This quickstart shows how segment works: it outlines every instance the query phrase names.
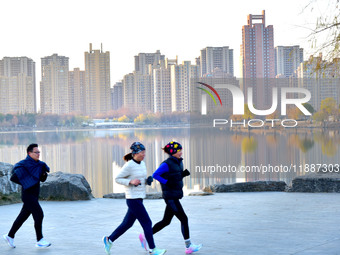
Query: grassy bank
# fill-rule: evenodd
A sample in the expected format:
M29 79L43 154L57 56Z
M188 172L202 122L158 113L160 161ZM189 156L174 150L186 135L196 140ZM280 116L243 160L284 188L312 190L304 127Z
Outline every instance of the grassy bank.
M6 195L8 194L4 194L0 193L0 206L2 205L6 205L10 204L17 203L21 202L21 197L20 193L13 193Z

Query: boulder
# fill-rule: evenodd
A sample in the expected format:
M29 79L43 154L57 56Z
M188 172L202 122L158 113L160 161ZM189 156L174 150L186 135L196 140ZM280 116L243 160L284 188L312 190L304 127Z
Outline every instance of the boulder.
M21 191L21 186L14 183L10 181L11 174L12 168L13 170L13 165L6 163L0 162L0 193L7 195L13 193L17 193Z
M43 183L41 183L40 195L40 199L45 200L61 200L63 201L68 200L72 201L77 200L89 200L93 197L90 185L89 184L83 175L79 174L71 174L60 172L49 174L47 180Z
M214 195L214 193L210 192L206 192L200 191L198 192L192 192L187 195L190 196L205 196Z
M318 173L313 173L302 176L297 177L293 179L292 183L292 187L287 191L291 192L308 192L313 193L320 192L339 193L340 191L340 175L339 173L329 172L320 172Z
M125 199L125 193L109 193L111 194L107 194L103 196L103 198L120 199ZM146 194L146 198L144 199L162 199L162 193L158 192L151 192L153 193L148 193Z
M285 191L287 186L285 182L281 181L257 181L255 182L246 182L242 183L226 184L217 184L206 187L202 190L205 192L214 192L218 193L231 192L253 192L274 191Z

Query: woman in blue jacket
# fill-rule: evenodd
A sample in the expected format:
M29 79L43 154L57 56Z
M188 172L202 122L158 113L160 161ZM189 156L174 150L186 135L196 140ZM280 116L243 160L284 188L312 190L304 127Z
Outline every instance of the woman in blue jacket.
M197 245L191 243L190 238L188 222L188 218L184 211L182 206L179 200L183 197L183 178L191 174L187 169L183 171L182 145L178 143L173 141L166 145L163 149L169 156L159 167L153 174L153 178L159 181L161 185L163 197L166 204L166 207L163 219L157 223L153 227L153 235L171 223L172 218L175 216L180 220L181 224L181 229L183 237L185 241L186 248L185 249L186 254L190 254L199 250L202 246L201 244Z

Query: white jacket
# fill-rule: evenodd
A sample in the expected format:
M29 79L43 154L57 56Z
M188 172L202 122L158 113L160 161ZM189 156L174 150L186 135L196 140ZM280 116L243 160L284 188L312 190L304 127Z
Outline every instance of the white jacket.
M125 163L121 170L118 174L115 179L116 183L120 184L125 186L125 190L126 198L129 199L135 199L140 198L144 199L146 195L146 178L147 172L145 164L142 160L140 164L137 163L133 160L129 160L129 161ZM129 184L132 179L139 179L141 183L140 185L136 186Z

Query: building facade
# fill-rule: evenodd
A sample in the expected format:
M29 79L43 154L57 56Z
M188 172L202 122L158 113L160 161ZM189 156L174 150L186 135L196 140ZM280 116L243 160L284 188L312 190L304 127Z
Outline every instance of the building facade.
M54 54L51 56L41 58L41 72L40 95L41 113L63 114L67 114L70 112L69 89L68 81L69 63L69 58L62 56L58 56L58 54Z
M172 112L186 112L190 111L190 87L196 85L191 83L199 78L200 74L199 66L195 65L191 65L191 61L183 61L181 65L172 65L171 68L171 107Z
M85 91L85 71L82 71L78 68L74 68L74 70L69 72L69 93L70 111L71 113L84 114L86 113L85 109L86 103L85 98L86 100Z
M272 104L272 99L271 95L273 86L275 86L273 78L275 78L275 66L274 43L274 29L272 25L266 26L265 17L265 11L263 10L261 15L255 15L249 14L247 18L247 25L242 26L242 41L240 59L242 81L241 86L248 102L248 88L252 88L252 92L253 104L256 109L268 109Z
M87 115L93 116L97 114L102 113L108 112L111 108L111 102L110 79L110 53L107 51L103 53L102 46L100 50L92 50L92 44L90 44L89 52L85 52L85 83L86 107L85 107Z
M36 104L36 91L35 68L35 63L32 59L25 57L4 57L0 62L0 113L6 114L9 113L36 113L37 109Z
M113 110L117 110L121 108L123 105L123 82L116 82L111 90L111 97L112 101L111 102L112 108Z
M201 77L204 77L208 75L212 75L215 71L219 71L229 75L234 77L233 51L233 49L229 49L228 45L223 47L207 47L201 50L200 61L200 73Z
M303 61L303 49L298 46L278 46L276 47L275 48L275 76L278 78L287 78L291 77Z

